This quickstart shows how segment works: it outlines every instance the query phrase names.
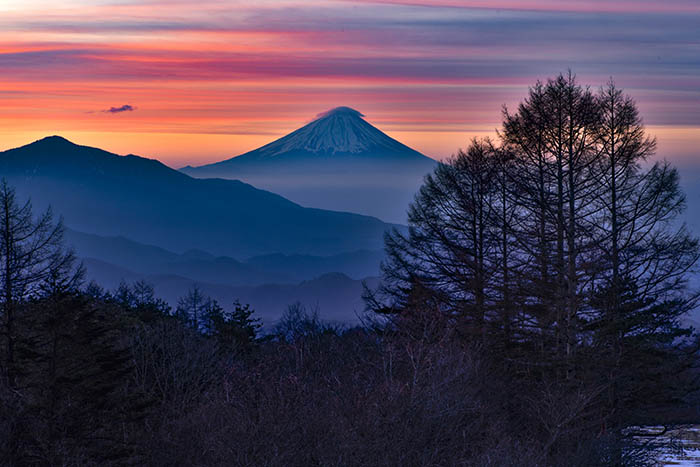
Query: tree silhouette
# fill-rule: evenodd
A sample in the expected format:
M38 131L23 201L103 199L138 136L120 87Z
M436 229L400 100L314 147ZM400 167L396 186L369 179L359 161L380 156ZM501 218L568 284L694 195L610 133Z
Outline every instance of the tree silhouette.
M249 350L258 337L258 334L262 325L259 318L253 318L254 310L247 304L243 305L239 301L235 301L233 305L233 309L229 311L223 309L216 301L212 301L206 312L205 316L207 333L211 336L215 337L222 345L239 349Z
M698 340L680 319L698 304L698 295L687 290L687 278L700 256L698 242L677 219L686 204L675 169L665 162L644 165L655 150L655 141L646 135L634 101L610 83L595 94L569 73L533 86L514 114L505 109L499 144L477 140L427 177L409 210L407 235L394 231L386 237L387 260L383 264L383 284L375 294L368 294L369 304L377 310L413 320L418 312L451 324L465 339L485 344L495 359L553 394L580 394L585 402L569 420L579 420L579 426L600 426L616 435L619 447L624 425L642 421L649 411L698 390L697 381L686 377L698 357ZM550 427L552 437L560 433L559 421Z
M203 294L199 286L196 283L187 293L187 294L179 299L175 314L181 319L194 329L200 330L204 327L207 311L211 306L211 299Z
M16 311L18 306L30 298L38 295L43 284L52 277L59 277L59 273L71 268L75 259L72 251L65 250L63 244L63 226L61 220L54 224L51 209L34 219L30 200L19 205L14 189L3 179L0 185L0 277L3 333L4 349L3 368L10 385L14 384L16 368ZM77 280L82 274L82 268L78 268L69 280Z
M497 172L498 156L490 142L474 140L467 151L462 151L448 163L440 165L425 181L409 210L409 230L407 236L396 230L386 236L387 261L383 265L385 284L380 293L391 299L391 308L398 309L405 307L415 287L427 289L460 324L464 331L477 336L484 336L492 305L491 290L497 262L495 258L498 246L493 237L490 223L495 214L495 190L492 181Z

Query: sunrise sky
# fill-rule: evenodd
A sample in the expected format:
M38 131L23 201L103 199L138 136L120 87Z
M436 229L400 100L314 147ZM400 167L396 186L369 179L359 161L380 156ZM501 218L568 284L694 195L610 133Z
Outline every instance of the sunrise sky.
M316 114L343 104L364 112L368 121L399 140L434 158L449 156L474 136L494 134L503 104L513 106L526 95L528 85L572 68L582 82L598 87L610 77L636 98L649 131L659 138L660 153L681 165L700 158L700 4L697 0L641 1L390 0L364 1L278 0L234 1L212 0L0 0L0 150L22 145L47 135L59 134L81 144L97 146L118 153L132 153L157 158L175 167L202 164L234 156L273 140L310 121Z

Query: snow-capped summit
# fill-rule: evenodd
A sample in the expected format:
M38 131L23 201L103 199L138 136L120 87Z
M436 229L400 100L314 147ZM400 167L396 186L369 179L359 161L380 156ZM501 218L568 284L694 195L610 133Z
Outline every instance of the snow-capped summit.
M332 115L345 114L351 115L362 118L366 116L365 115L356 110L346 106L339 106L324 112L317 114L316 118L318 119Z
M388 153L414 151L388 136L368 123L363 119L364 115L358 111L349 107L337 107L318 115L316 120L286 136L259 149L256 155L262 158L277 156L295 151L301 151L325 156L337 154L360 154L371 150L376 157Z
M363 114L351 107L336 107L317 115L313 121L291 133L264 146L239 156L216 163L198 167L184 167L181 171L195 177L235 178L283 195L305 206L364 213L398 222L405 221L405 210L426 173L432 171L437 162L387 135L366 121Z
M330 157L339 158L349 157L353 159L363 158L380 159L430 159L385 134L364 120L364 115L351 107L340 106L319 114L315 120L291 133L266 145L237 157L194 169L187 167L188 171L201 169L205 173L214 168L232 167L241 164L276 160L288 163L296 159L309 159Z
M355 154L367 149L373 144L381 143L384 135L363 120L364 115L349 107L338 107L319 114L316 120L291 134L269 145L269 149L275 149L282 153L294 150L302 150L314 153L328 154L343 153Z

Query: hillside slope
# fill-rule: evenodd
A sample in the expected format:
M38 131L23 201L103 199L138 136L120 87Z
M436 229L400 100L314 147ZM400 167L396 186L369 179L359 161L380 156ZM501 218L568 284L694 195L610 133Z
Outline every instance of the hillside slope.
M94 148L77 145L55 135L16 149L0 152L0 175L16 187L21 198L30 197L36 209L44 209L50 204L56 213L63 215L67 224L80 231L102 235L121 235L139 242L156 245L179 253L193 248L208 251L213 254L238 258L270 253L328 255L363 249L381 250L383 233L389 226L375 218L353 214L305 208L282 197L239 181L215 179L196 179L169 168L157 161L132 155L120 156Z

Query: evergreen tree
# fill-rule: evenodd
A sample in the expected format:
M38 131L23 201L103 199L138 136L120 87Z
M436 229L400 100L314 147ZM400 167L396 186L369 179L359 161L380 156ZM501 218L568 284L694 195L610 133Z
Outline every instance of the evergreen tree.
M19 463L54 465L77 465L98 462L104 465L121 465L136 454L138 440L127 437L142 416L147 405L138 394L128 390L126 382L131 371L131 356L121 336L120 312L118 308L91 298L75 290L62 287L53 287L48 294L23 308L22 345L17 349L23 371L17 382L24 396L24 410L27 415Z
M260 319L253 317L254 311L248 304L242 305L239 301L235 301L233 305L233 310L227 311L220 307L216 301L212 301L206 313L208 334L214 337L221 343L226 346L231 346L241 349L248 349L256 342L261 325Z
M11 429L11 463L21 465L79 465L98 461L104 464L121 463L132 456L132 441L126 439L123 431L141 415L144 406L136 394L126 392L125 380L130 371L130 356L121 339L119 310L80 291L84 271L71 254L64 251L59 237L41 237L54 240L50 263L39 265L41 274L34 272L34 281L25 283L32 288L14 300L14 368L12 386L21 397L15 411L22 421ZM30 277L25 273L12 276L16 278Z

